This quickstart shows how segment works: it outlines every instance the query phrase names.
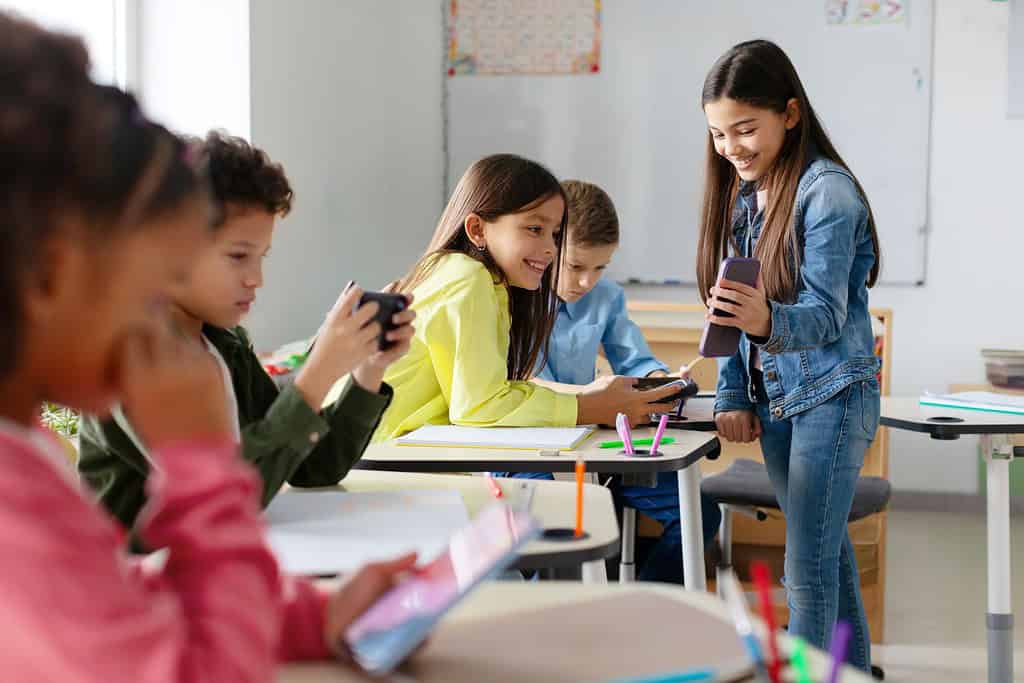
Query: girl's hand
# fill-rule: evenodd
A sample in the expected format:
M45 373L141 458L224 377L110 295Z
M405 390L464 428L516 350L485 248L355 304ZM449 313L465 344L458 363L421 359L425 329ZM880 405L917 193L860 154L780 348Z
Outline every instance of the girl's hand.
M605 390L617 381L625 379L619 376L613 375L604 375L597 378L585 386L580 393L585 393L589 394L599 392Z
M396 585L404 573L414 569L417 554L411 553L388 562L380 562L367 564L348 579L328 600L324 626L324 637L326 645L340 660L354 665L345 637L348 628L384 594Z
M715 416L715 421L718 433L728 441L739 443L748 443L760 438L762 432L759 419L754 412L743 410L719 412Z
M719 325L738 328L750 335L758 337L770 337L772 328L770 307L762 278L759 273L755 287L734 281L722 280L709 290L708 309L705 315L706 320ZM733 314L733 318L713 314L715 309Z
M396 328L386 332L386 340L394 345L383 351L378 350L353 371L353 378L363 388L372 392L379 392L387 368L409 351L412 339L415 333L415 328L412 324L416 317L416 312L408 308L394 315L392 321ZM412 295L407 295L409 307L412 303Z
M335 382L377 352L380 326L373 318L380 306L375 302L371 302L353 311L364 291L358 286L349 286L341 295L328 314L316 337L315 345L295 381L296 387L314 411L319 411L326 395Z
M624 413L632 426L647 424L652 413L670 412L675 406L674 402L662 403L658 402L679 391L677 387L667 385L646 391L638 391L634 389L636 378L616 376L609 380L603 388L589 389L578 394L578 424L591 424L614 425L617 413Z
M119 371L123 410L142 440L152 452L174 441L211 438L229 440L234 432L222 373L213 357L193 341L179 337L166 328L157 328L132 335L123 344Z

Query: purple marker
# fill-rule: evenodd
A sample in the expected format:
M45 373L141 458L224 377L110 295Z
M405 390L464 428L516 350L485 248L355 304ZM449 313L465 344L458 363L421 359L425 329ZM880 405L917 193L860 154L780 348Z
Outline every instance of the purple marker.
M667 426L668 418L668 414L662 414L656 432L650 452L652 456L658 455L658 449Z
M844 620L838 620L835 625L832 636L830 647L831 668L827 679L827 683L837 683L841 668L846 659L848 645L851 635L852 630L850 624Z

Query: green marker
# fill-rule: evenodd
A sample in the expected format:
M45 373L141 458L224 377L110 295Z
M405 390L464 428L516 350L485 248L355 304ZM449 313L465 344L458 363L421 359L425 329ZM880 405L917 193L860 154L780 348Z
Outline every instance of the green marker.
M624 448L624 442L620 441L610 441L599 443L599 448L608 449L615 448L620 449ZM653 445L653 438L640 438L638 439L633 439L631 443L635 446L646 446ZM660 445L664 445L674 443L674 437L665 437L660 440Z
M793 639L790 657L790 661L797 675L797 683L811 683L811 680L805 654L805 643L801 638L797 637Z

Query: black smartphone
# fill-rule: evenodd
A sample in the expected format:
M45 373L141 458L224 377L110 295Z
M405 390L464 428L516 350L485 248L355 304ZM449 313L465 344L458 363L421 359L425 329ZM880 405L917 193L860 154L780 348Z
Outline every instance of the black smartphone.
M398 327L393 322L393 316L409 307L406 295L381 292L364 292L359 301L357 308L373 301L377 302L380 307L373 318L381 325L381 333L379 339L379 349L383 351L393 347L395 342L389 342L386 338L386 333Z
M714 323L706 323L702 333L699 348L700 355L706 358L731 356L738 351L741 331L737 328L719 325ZM723 279L742 283L752 287L756 286L757 279L760 269L759 260L750 258L730 257L722 262L717 280L719 283ZM715 309L713 314L725 317L733 317L730 313Z
M696 395L699 391L697 384L693 380L674 377L643 377L638 378L634 388L638 390L643 391L654 389L670 384L679 386L679 391L657 402L661 403L666 403L679 401L683 401L688 398Z

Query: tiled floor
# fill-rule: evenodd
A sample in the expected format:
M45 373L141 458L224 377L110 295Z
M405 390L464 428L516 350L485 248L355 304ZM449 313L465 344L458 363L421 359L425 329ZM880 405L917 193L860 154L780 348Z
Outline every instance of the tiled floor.
M984 517L972 514L892 510L888 518L886 644L874 647L873 660L886 670L886 680L899 683L984 683L986 679L985 622L984 617L987 593L986 574L986 531ZM1015 681L1024 682L1024 524L1024 518L1015 517L1011 525L1014 578L1014 611L1017 616Z

